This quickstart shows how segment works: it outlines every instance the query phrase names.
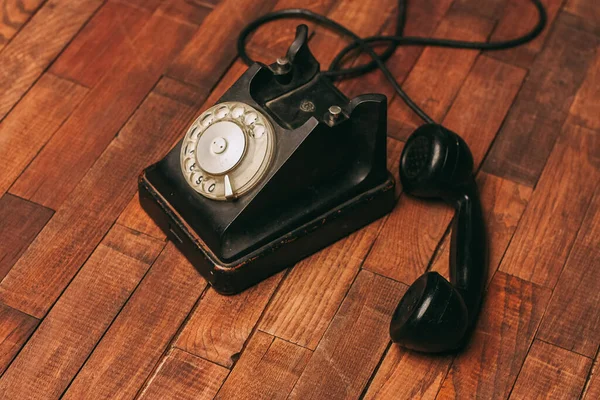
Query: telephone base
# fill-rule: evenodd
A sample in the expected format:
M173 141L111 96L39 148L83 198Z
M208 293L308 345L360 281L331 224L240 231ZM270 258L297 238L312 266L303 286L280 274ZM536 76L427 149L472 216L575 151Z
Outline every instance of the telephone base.
M391 175L380 185L365 191L347 201L300 226L292 227L289 232L273 240L252 252L232 262L226 263L216 257L197 234L178 214L168 201L152 184L143 172L139 180L140 202L143 208L191 263L218 293L227 295L236 294L280 271L366 225L390 212L395 204L394 188L396 183Z

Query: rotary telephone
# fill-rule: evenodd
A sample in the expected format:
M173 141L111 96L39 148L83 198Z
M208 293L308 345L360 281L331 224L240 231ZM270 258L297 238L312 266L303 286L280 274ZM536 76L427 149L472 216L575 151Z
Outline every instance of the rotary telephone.
M379 36L362 39L346 28L327 18L306 10L281 10L261 17L243 30L238 43L239 55L251 65L214 105L200 114L184 134L182 139L162 160L143 171L139 183L141 205L216 291L222 294L236 294L390 212L395 205L395 180L386 167L387 98L380 94L365 94L349 99L331 83L332 70L323 72L308 46L308 27L300 25L286 55L269 65L252 62L245 52L245 37L262 24L275 19L300 17L318 22L351 38L353 42L336 57L335 65L351 50L357 48L371 56L372 63L341 71L339 75L357 75L378 67L390 81L398 94L426 122L407 139L400 159L400 176L404 194L442 199L457 210L451 240L450 282L435 272L427 272L408 289L393 315L389 331L392 339L412 349L428 352L441 352L456 349L463 344L476 319L485 285L487 269L485 226L473 173L473 158L467 145L457 134L436 123L404 93L384 63L398 45L427 45L492 50L512 47L535 38L546 24L546 14L539 0L532 0L539 12L539 22L531 32L519 38L503 42L479 43L402 36L404 6L400 8L398 29L395 36ZM390 42L390 47L381 55L377 55L371 46L371 42Z
M217 291L224 294L236 293L268 277L389 212L394 206L394 179L386 168L386 98L382 95L363 95L350 100L319 73L319 65L307 46L307 27L302 25L285 58L267 66L256 63L249 68L216 103L194 121L179 144L160 162L146 170L139 181L142 204Z

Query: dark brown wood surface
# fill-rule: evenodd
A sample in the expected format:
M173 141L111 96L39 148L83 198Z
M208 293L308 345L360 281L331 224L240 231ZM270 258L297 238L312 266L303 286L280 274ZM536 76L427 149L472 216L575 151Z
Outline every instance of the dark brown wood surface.
M600 398L600 4L595 0L542 0L548 10L548 27L538 39L520 48L497 52L411 47L399 48L387 64L409 94L436 119L463 136L473 151L490 242L489 284L481 315L467 348L456 354L432 356L412 352L390 342L387 330L390 317L400 297L416 277L429 269L448 276L449 230L453 210L438 202L424 202L396 192L398 203L392 213L239 295L224 297L214 292L139 206L135 180L142 169L163 157L193 118L216 101L247 67L236 57L237 34L246 23L270 10L302 6L333 18L361 35L392 34L395 28L397 0L0 0L0 399L169 399L251 399L292 398L338 399ZM473 40L502 40L527 31L535 21L535 12L527 0L411 0L405 34ZM378 91L388 96L388 166L396 176L404 141L420 122L396 96L379 71L338 84L349 95ZM249 42L250 55L269 63L287 49L299 21L290 20L262 27ZM311 49L325 68L345 43L329 31L311 23ZM348 57L349 64L369 60L363 55Z

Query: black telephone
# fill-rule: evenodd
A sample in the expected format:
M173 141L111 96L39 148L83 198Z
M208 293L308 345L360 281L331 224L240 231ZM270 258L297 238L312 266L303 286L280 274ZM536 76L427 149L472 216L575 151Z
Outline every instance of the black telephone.
M251 66L214 106L202 113L194 122L181 141L163 160L144 171L139 182L142 205L219 293L232 294L251 286L389 212L394 206L394 179L386 168L386 98L382 95L363 95L350 100L320 74L319 65L307 46L308 28L302 24L286 56L269 66L257 64Z
M337 72L354 76L378 67L392 84L398 94L426 123L417 129L406 142L400 159L400 176L405 194L443 199L457 210L451 239L450 282L435 272L427 272L410 286L393 315L390 327L391 339L412 349L428 352L442 352L458 348L464 343L476 320L486 282L487 267L485 226L473 173L473 159L467 144L455 133L434 122L401 88L384 63L398 45L425 45L492 50L513 47L534 39L546 25L546 13L539 0L531 0L538 10L539 22L527 35L503 42L480 43L402 36L403 23L399 22L397 35L362 39L346 28L327 18L306 10L280 10L261 17L242 30L237 50L250 67L217 102L194 121L182 139L164 159L146 169L139 178L140 199L142 206L217 292L224 294L238 293L389 212L394 206L395 181L386 167L386 126L387 98L379 94L366 94L349 99L331 83L331 70L323 73L308 47L308 27L298 26L295 39L284 57L269 65L251 62L245 52L245 38L261 24L279 18L303 18L318 22L351 38L353 42L336 57L333 66L349 51L358 47L374 59L371 63ZM370 42L390 42L390 47L379 57L370 46ZM398 21L403 21L406 8L401 0Z

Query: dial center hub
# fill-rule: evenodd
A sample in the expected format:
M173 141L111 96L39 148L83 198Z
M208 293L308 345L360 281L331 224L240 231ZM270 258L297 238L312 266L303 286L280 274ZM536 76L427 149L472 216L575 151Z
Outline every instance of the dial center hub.
M240 161L243 158L246 147L246 137L242 129L237 123L230 121L219 121L208 127L200 137L197 144L196 151L196 158L200 168L210 174L221 175L226 173L234 168Z
M227 140L221 137L216 137L213 141L211 145L211 151L216 154L220 154L224 152L225 151L227 147Z

